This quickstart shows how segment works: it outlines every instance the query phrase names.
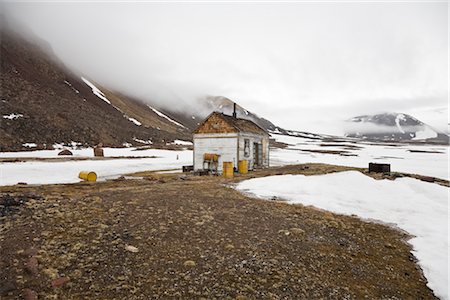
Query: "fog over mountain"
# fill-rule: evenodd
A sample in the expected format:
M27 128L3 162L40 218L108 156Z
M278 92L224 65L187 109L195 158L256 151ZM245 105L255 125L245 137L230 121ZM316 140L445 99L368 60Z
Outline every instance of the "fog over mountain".
M173 3L104 3L73 2L17 3L7 1L0 4L3 15L19 29L23 24L48 43L56 54L68 67L110 88L143 100L149 99L171 109L186 110L207 96L224 96L286 128L332 134L343 134L343 121L358 115L392 111L409 114L441 131L448 131L448 3L372 3L368 2L348 3Z

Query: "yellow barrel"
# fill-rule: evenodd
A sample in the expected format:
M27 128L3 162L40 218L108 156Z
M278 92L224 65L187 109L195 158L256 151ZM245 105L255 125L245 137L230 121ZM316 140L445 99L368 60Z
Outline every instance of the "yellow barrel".
M239 160L238 163L238 167L239 173L244 174L248 173L248 161L246 160Z
M234 174L233 166L233 162L223 162L223 176L227 178L233 178Z
M205 153L204 156L204 161L212 161L217 162L219 158L219 155L217 154L209 153Z
M81 171L78 177L86 181L96 181L97 177L96 173L95 172L85 171Z

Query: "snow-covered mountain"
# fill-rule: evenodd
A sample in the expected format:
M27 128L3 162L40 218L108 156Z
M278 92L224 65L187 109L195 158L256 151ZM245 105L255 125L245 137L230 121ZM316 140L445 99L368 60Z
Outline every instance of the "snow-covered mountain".
M401 113L381 113L381 114L357 116L347 120L345 128L346 133L345 136L349 137L373 140L394 141L415 141L444 142L448 143L449 137L445 134L438 131L430 126L407 114Z

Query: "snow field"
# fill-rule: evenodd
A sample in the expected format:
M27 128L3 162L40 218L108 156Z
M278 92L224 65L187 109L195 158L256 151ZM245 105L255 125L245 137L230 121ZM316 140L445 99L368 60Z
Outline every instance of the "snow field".
M286 149L271 149L270 158L270 162L271 166L278 166L290 164L313 163L322 163L346 166L359 167L367 168L369 162L380 163L387 163L391 164L391 171L396 172L403 172L435 177L448 180L450 178L448 166L449 160L449 147L440 145L413 145L399 144L395 146L391 144L382 144L376 145L363 142L327 142L305 138L273 134L272 136L276 141L285 143L289 145ZM323 150L348 151L347 155L355 155L349 156L300 151L302 150ZM429 153L411 152L408 150L421 151L432 151L441 153ZM356 146L360 148L349 148L348 146L352 147ZM329 145L324 147L320 145Z
M78 175L80 171L92 171L96 172L98 176L98 180L112 179L124 174L142 171L153 170L164 170L180 168L184 165L192 164L192 151L175 151L152 149L133 151L136 148L104 148L105 157L137 157L148 156L145 158L123 158L103 160L41 161L34 161L3 163L0 164L0 185L13 185L19 182L25 182L29 184L75 183L80 181ZM43 151L33 151L20 153L19 157L36 157L36 153L41 157L51 158L56 157L59 150L47 150ZM82 157L93 157L93 149L88 149L72 150L75 156ZM7 156L11 153L0 153L0 157L18 157L16 156ZM151 156L156 156L156 158L148 158Z
M399 178L394 181L386 180L375 180L356 171L350 171L323 175L310 176L298 175L285 175L251 179L238 184L237 189L246 193L250 193L262 198L268 199L274 196L284 199L293 204L310 205L336 213L349 215L353 214L365 219L369 219L394 224L414 236L409 242L413 248L413 253L416 257L428 281L428 285L440 299L449 299L448 285L449 281L448 269L449 263L448 255L449 251L448 220L449 215L448 204L449 188L432 183L423 182L412 178Z

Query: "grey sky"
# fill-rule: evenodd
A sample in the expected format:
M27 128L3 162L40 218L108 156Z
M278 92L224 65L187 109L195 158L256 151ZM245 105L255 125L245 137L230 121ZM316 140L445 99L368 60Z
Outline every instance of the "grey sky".
M204 95L223 95L285 128L339 134L341 129L339 122L355 115L388 111L409 113L442 130L446 130L448 121L448 2L424 3L371 3L367 2L353 3L163 3L73 3L5 3L6 13L29 25L33 31L51 44L55 52L67 65L75 68L90 78L118 90L168 106L183 108Z

